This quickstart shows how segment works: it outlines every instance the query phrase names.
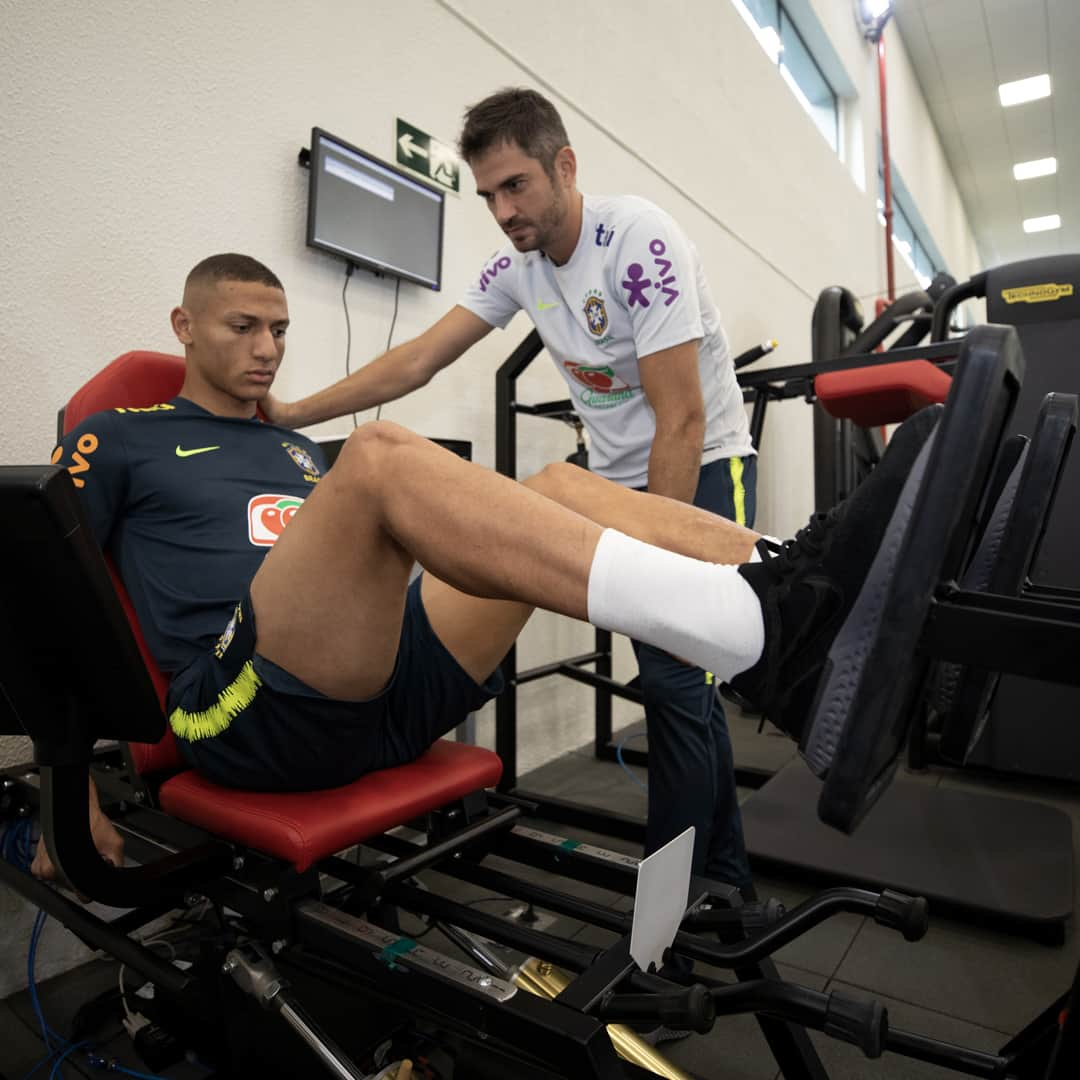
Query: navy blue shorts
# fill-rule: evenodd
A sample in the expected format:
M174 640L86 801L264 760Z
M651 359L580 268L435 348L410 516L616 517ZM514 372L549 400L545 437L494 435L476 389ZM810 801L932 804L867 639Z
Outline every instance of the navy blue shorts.
M410 762L503 689L503 679L498 670L481 686L467 674L434 633L422 604L419 577L408 589L396 666L384 690L364 701L341 701L328 698L255 652L256 628L249 595L243 598L215 648L180 671L170 686L165 706L183 758L209 780L226 786L263 791L314 790L348 784L366 773Z

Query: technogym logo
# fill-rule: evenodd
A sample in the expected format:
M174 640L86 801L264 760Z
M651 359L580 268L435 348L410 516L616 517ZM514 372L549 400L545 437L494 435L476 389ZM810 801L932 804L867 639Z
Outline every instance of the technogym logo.
M1074 285L1070 283L1043 283L1035 285L1026 286L1002 290L1002 297L1007 304L1022 303L1033 303L1050 302L1074 295Z

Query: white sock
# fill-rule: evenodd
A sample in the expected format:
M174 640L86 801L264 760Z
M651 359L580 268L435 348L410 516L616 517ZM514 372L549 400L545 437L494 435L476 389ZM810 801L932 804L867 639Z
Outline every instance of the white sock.
M642 640L712 672L719 681L726 681L752 666L761 656L764 643L763 617L757 595L735 566L707 563L658 548L608 528L602 534L591 565L588 589L588 617L593 625Z

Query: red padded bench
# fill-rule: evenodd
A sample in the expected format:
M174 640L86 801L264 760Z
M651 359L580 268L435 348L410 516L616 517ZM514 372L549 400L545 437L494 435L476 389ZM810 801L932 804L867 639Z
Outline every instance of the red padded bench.
M900 422L927 405L945 402L951 383L951 376L927 360L912 360L876 366L824 373L814 377L814 388L817 398L828 413L838 419L846 419L866 428Z

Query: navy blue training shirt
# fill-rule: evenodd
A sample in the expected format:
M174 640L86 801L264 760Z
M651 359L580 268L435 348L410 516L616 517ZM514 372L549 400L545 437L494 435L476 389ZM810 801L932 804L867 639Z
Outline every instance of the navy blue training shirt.
M68 468L83 500L96 540L113 558L129 592L150 651L162 670L170 675L213 646L265 556L326 469L323 451L312 441L288 429L256 420L216 416L179 396L170 402L139 409L121 408L94 414L65 436L51 460Z

